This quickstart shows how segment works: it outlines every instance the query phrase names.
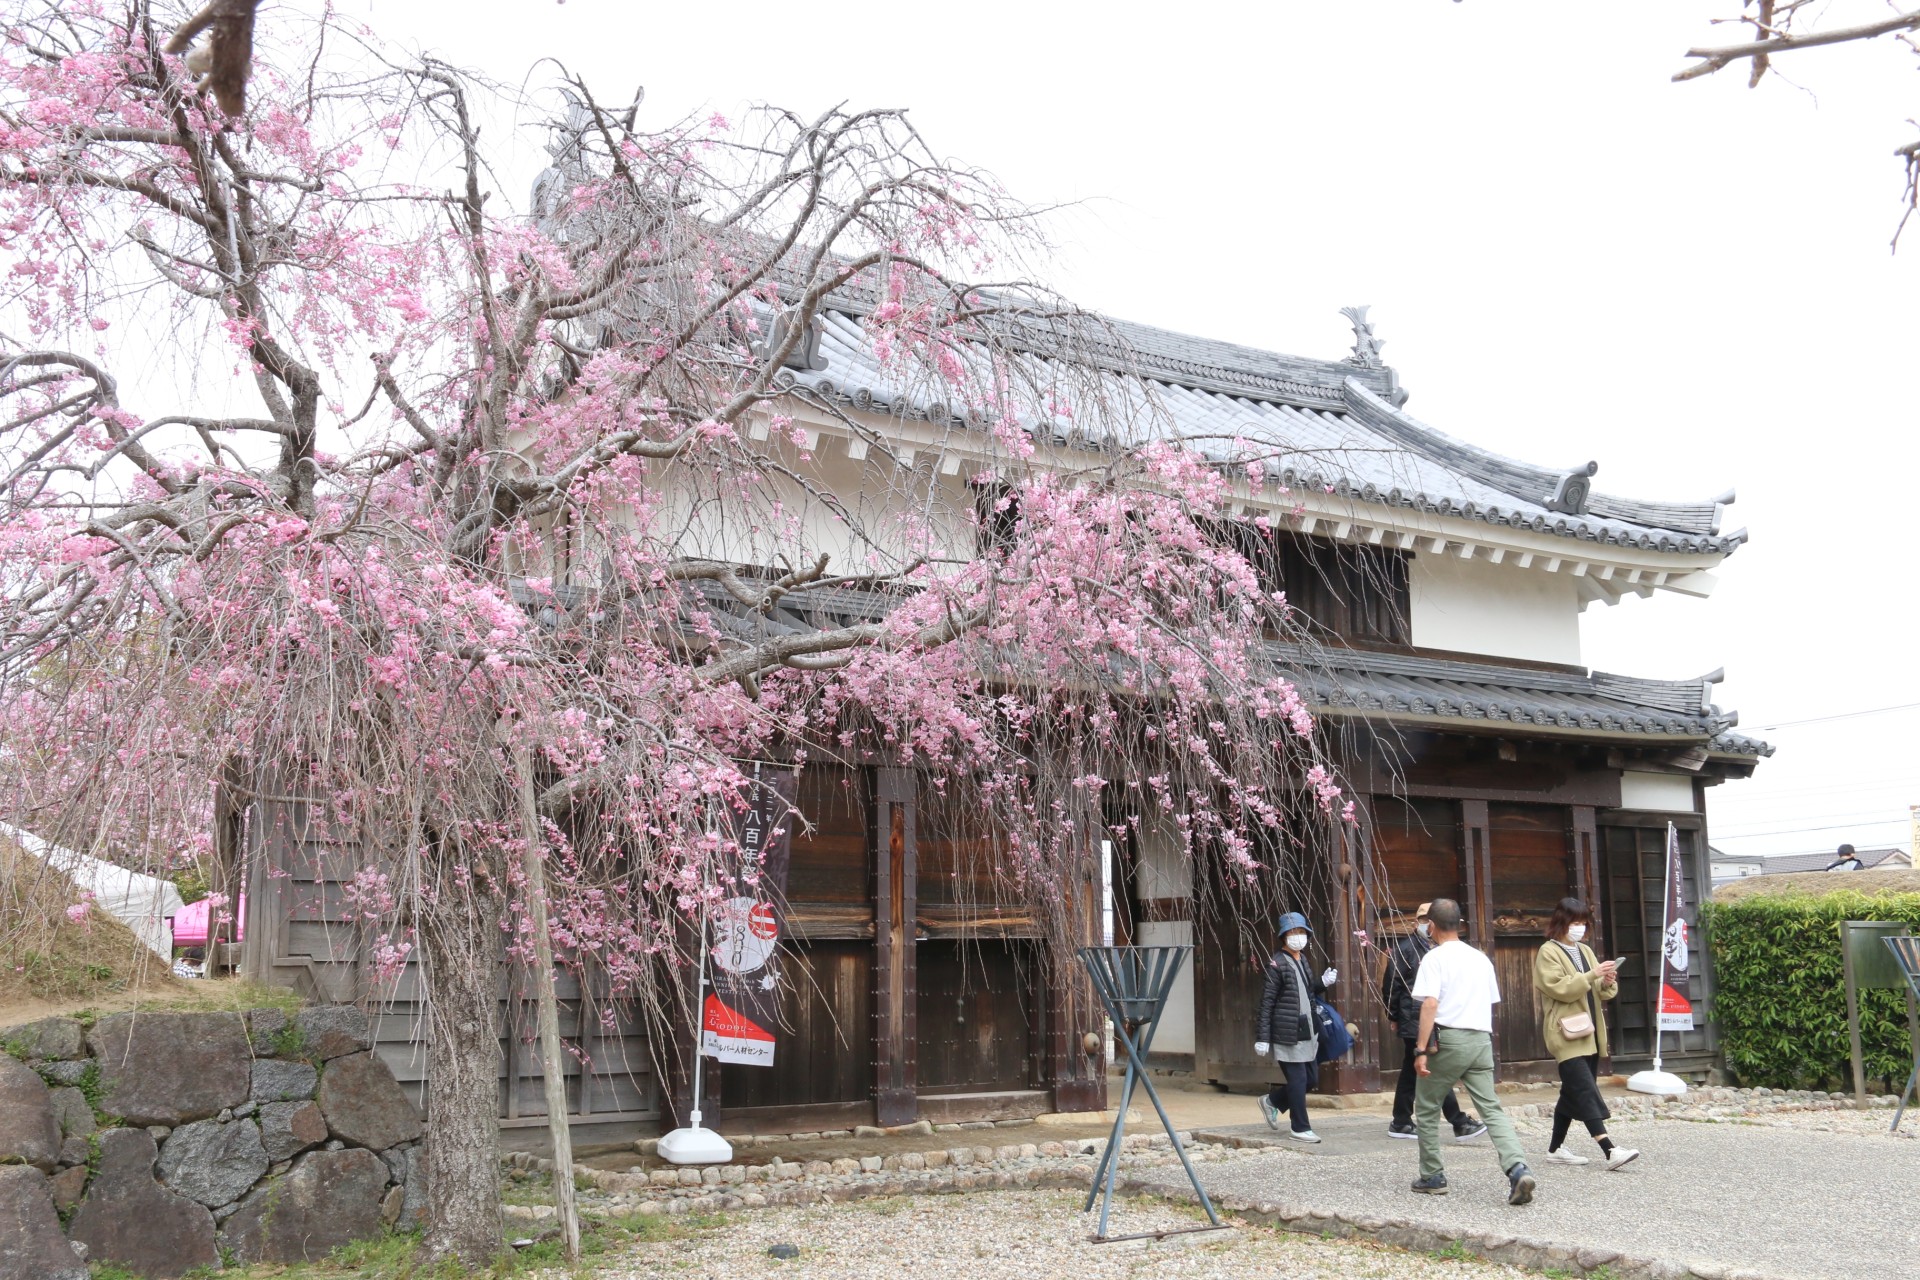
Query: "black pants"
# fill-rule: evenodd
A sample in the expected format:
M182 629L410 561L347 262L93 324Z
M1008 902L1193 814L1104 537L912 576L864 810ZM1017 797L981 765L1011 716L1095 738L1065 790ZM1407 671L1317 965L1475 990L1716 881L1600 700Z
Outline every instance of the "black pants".
M1393 1108L1393 1121L1397 1124L1411 1124L1417 1077L1415 1066L1415 1041L1411 1038L1402 1038L1403 1060L1395 1090ZM1443 1114L1447 1122L1457 1131L1466 1119L1453 1091L1449 1090L1442 1103Z
M1306 1105L1306 1094L1318 1083L1318 1062L1281 1062L1277 1064L1284 1073L1284 1082L1271 1087L1267 1099L1274 1107L1288 1111L1293 1132L1307 1131L1311 1127Z
M1555 1150L1561 1145L1573 1121L1581 1120L1591 1135L1598 1137L1606 1132L1606 1121L1612 1115L1597 1087L1598 1054L1566 1059L1558 1064L1561 1081L1561 1090L1555 1105L1553 1132L1549 1150Z

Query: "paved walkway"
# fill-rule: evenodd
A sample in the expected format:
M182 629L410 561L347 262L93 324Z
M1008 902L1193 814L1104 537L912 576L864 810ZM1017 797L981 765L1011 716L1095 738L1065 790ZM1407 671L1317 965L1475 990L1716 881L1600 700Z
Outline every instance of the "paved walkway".
M1822 1132L1809 1128L1617 1118L1612 1127L1615 1140L1643 1151L1641 1159L1619 1171L1545 1164L1546 1123L1527 1119L1516 1123L1541 1187L1534 1205L1516 1209L1505 1205L1506 1183L1486 1138L1463 1144L1448 1141L1444 1152L1453 1192L1444 1199L1415 1195L1416 1143L1388 1138L1378 1114L1324 1114L1313 1119L1324 1143L1305 1147L1256 1125L1214 1127L1212 1133L1285 1144L1248 1157L1199 1167L1209 1193L1347 1213L1377 1214L1456 1231L1497 1232L1686 1263L1703 1262L1780 1277L1905 1280L1920 1271L1920 1220L1912 1196L1920 1182L1920 1141L1886 1135L1883 1122L1867 1132ZM1141 1171L1135 1176L1176 1189L1185 1185L1178 1166ZM1571 1144L1582 1154L1595 1153L1584 1137Z

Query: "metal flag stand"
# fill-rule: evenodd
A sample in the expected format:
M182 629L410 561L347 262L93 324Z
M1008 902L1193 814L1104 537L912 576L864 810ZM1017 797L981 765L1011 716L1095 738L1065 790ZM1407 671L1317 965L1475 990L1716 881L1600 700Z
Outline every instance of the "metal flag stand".
M1127 1062L1123 1090L1112 1131L1095 1173L1083 1212L1090 1211L1096 1198L1103 1200L1097 1231L1091 1238L1095 1244L1226 1229L1199 1180L1147 1073L1145 1060L1176 977L1192 946L1086 947L1077 952L1112 1021L1116 1039L1124 1046ZM1211 1226L1109 1237L1107 1230L1126 1118L1137 1082L1143 1085L1209 1219Z

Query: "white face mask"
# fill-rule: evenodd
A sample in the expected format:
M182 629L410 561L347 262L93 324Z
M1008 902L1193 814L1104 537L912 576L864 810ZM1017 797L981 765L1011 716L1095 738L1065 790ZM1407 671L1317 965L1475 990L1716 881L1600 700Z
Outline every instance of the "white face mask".
M1430 937L1432 932L1432 927L1431 922L1423 921L1416 924L1416 930L1419 935L1423 937Z
M1571 943L1577 944L1582 942L1587 932L1587 926L1583 924L1571 924L1567 930L1567 940Z
M1286 944L1293 951L1303 951L1307 944L1307 936L1304 932L1287 935Z

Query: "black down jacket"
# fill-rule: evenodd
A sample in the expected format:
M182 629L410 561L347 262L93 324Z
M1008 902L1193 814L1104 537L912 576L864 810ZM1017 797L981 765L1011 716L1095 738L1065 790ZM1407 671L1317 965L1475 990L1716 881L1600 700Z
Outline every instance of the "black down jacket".
M1415 932L1396 941L1389 952L1380 990L1382 1002L1389 1019L1398 1024L1399 1034L1405 1039L1413 1039L1417 1035L1420 1015L1420 1004L1412 998L1411 987L1422 959L1435 946L1430 939Z
M1283 951L1274 954L1269 961L1255 1029L1255 1042L1273 1045L1293 1045L1313 1035L1311 1019L1313 1002L1324 994L1326 989L1303 955L1296 958ZM1307 1027L1301 1026L1297 1017L1291 1015L1300 1007L1295 991L1304 973L1308 998L1304 1003L1309 1019Z

